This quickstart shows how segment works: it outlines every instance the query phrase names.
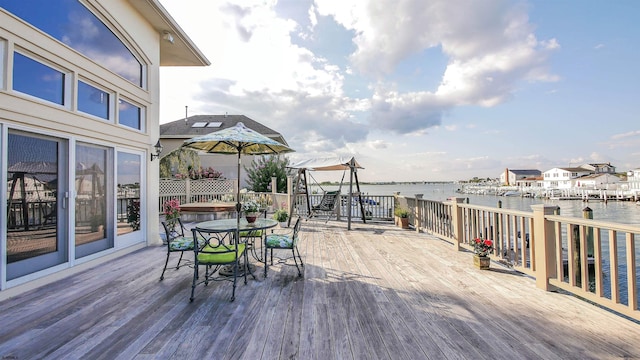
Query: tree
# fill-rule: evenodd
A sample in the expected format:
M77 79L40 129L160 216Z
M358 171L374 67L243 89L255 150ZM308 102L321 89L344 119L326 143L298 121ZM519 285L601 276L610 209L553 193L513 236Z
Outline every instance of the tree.
M285 157L275 156L270 155L258 157L252 161L250 167L244 166L244 168L247 173L248 178L247 182L251 190L257 192L266 192L271 191L271 177L277 177L277 192L281 193L286 192L287 180L288 173L286 168L289 164L289 159Z
M200 163L200 159L196 151L181 147L176 149L160 159L160 163L159 168L160 178L170 178L176 176L176 174L181 174L180 178L186 178L193 169L198 169L201 167Z

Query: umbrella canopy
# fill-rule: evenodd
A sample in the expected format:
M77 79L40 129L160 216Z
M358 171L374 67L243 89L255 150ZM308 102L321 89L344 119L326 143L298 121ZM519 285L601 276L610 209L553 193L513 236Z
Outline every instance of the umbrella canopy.
M253 155L280 154L294 151L286 146L253 130L246 127L242 122L238 122L235 126L205 135L197 136L185 141L183 146L208 153L233 154L238 154L238 186L236 210L237 210L237 216L236 239L239 239L239 224L241 204L240 203L240 186L241 154Z
M235 126L205 135L197 136L185 141L183 146L210 153L234 154L238 153L252 155L258 155L284 153L293 151L293 150L279 142L265 136L253 130L246 127L242 122L238 122Z

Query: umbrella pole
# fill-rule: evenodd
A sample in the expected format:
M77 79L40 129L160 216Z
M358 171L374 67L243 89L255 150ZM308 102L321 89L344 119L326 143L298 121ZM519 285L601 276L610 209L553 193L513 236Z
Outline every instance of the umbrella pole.
M240 185L241 181L240 179L241 155L242 147L240 146L238 147L237 182L237 198L236 209L237 213L236 217L237 221L236 228L236 244L239 244L239 238L240 230L239 232L240 222L240 212L241 208L240 193Z

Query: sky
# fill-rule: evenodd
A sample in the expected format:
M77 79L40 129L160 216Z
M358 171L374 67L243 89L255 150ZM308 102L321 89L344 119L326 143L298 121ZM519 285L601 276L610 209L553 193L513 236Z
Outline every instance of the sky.
M243 114L281 133L295 152L287 155L292 162L322 157L355 157L364 168L358 172L359 181L449 181L499 177L506 169L548 169L592 163L612 163L620 173L640 167L640 2L635 0L602 1L598 0L530 1L502 0L217 0L159 0L212 64L207 67L161 67L160 124L184 118L186 108L188 115ZM329 172L313 174L318 181L339 181L342 174Z

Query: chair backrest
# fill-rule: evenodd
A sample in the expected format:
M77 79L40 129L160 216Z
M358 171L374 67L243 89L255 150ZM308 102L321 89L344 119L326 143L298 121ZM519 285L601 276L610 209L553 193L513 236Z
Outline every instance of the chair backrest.
M181 237L185 237L185 228L180 218L176 218L175 220L171 220L167 222L165 221L161 222L164 228L166 236L167 243L169 243L175 239Z
M298 240L298 234L301 227L301 219L302 218L298 217L294 225L292 236L293 240L293 244L296 244Z
M193 238L196 239L194 249L196 263L209 263L222 264L235 262L239 254L244 251L244 245L242 242L239 246L234 245L233 236L233 232L222 232L194 227L192 231Z
M330 211L334 209L336 202L336 201L340 195L340 191L328 191L323 194L320 203L314 208L322 210L329 211Z

